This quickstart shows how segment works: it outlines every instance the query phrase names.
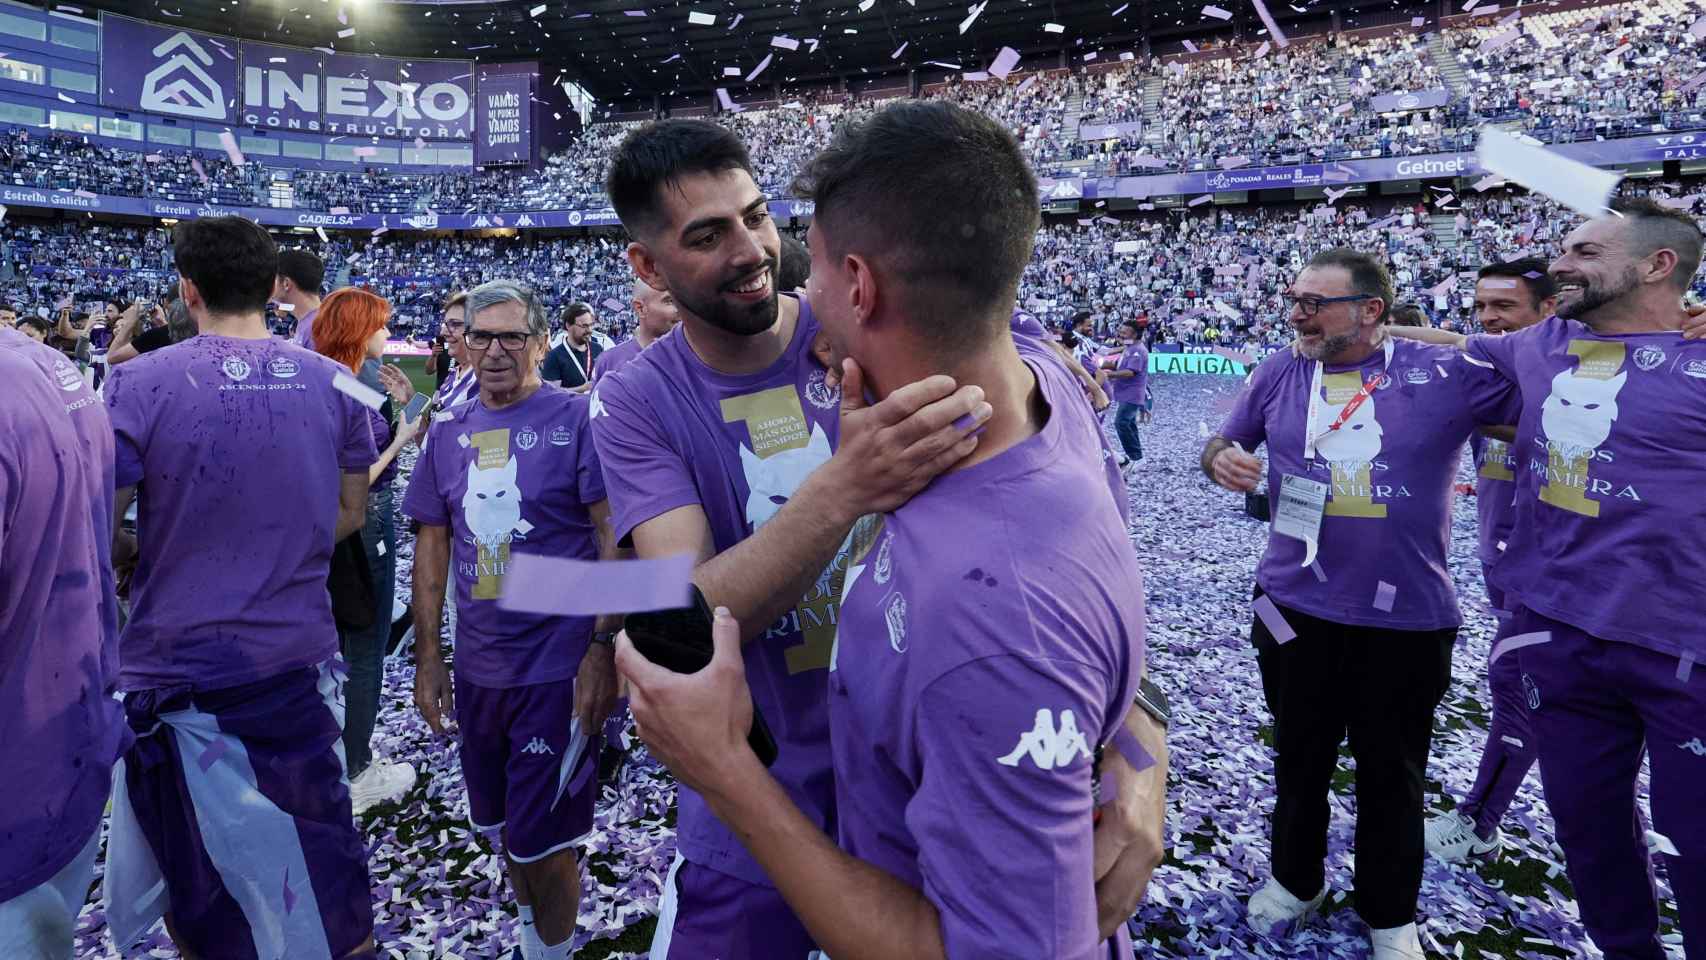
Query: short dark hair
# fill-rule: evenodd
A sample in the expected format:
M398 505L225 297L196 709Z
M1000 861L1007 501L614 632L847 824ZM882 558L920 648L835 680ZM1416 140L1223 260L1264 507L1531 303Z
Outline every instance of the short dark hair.
M1073 314L1070 321L1070 326L1074 329L1078 325L1083 322L1092 320L1094 313L1087 309L1080 309Z
M209 311L219 313L246 313L262 311L271 297L275 280L279 273L279 252L271 236L255 222L238 216L223 216L180 221L173 230L174 257L179 274L193 282Z
M1538 307L1541 302L1556 294L1556 283L1548 272L1548 264L1540 258L1529 257L1508 261L1491 263L1482 267L1478 273L1478 280L1490 277L1505 277L1517 279L1523 283L1528 291L1533 305Z
M995 120L944 101L899 101L858 123L839 127L831 143L806 164L794 181L794 195L815 201L814 219L844 249L855 249L887 267L906 288L911 315L926 325L918 331L939 347L962 347L979 343L1007 327L1021 275L1028 262L1041 218L1036 180L1011 132Z
M1695 219L1684 211L1666 207L1649 197L1614 200L1609 209L1628 220L1638 256L1646 256L1660 249L1671 249L1678 256L1678 265L1671 279L1673 286L1684 291L1688 289L1701 264L1703 242L1702 233Z
M316 295L321 292L324 281L324 264L319 256L305 249L299 248L289 248L279 251L277 275L287 278L298 288Z
M791 235L781 233L778 273L775 284L776 290L791 291L805 285L811 274L811 254L806 244Z
M1405 302L1396 305L1390 310L1387 322L1396 326L1419 327L1429 326L1426 315L1420 305L1412 302Z
M16 314L19 312L15 306L8 302L0 302L0 312L10 312Z
M20 317L17 322L18 327L30 327L40 331L44 339L53 333L54 325L45 319L34 315L26 315Z
M1311 258L1307 265L1311 268L1327 267L1344 269L1350 274L1350 287L1357 293L1382 300L1382 312L1377 320L1386 322L1395 303L1396 297L1393 282L1386 266L1374 256L1348 247L1335 247L1319 252Z
M675 185L682 176L739 169L754 175L748 150L730 129L710 121L691 119L669 119L646 124L624 138L612 159L606 180L606 193L625 228L634 235L654 229L659 213L661 188Z
M562 321L565 327L573 324L580 315L593 313L592 308L587 302L575 301L565 307L562 314Z

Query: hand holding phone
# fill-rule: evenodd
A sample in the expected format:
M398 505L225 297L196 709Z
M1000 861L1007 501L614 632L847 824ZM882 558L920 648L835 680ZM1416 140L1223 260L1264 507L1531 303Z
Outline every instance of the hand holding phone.
M634 648L652 662L676 673L693 674L709 664L713 655L712 614L701 591L694 584L691 589L692 605L686 608L631 614L625 618L624 629ZM777 758L778 747L755 703L747 742L764 766L769 768Z

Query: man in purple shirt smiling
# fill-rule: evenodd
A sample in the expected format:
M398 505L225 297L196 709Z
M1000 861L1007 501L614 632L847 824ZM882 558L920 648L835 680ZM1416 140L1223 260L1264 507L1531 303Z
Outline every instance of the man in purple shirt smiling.
M745 668L780 749L773 774L819 832L834 824L826 679L848 535L856 518L903 502L937 473L975 448L982 393L943 376L926 379L873 406L846 407L811 352L819 327L808 303L775 290L780 244L745 148L727 129L705 121L671 120L645 126L628 136L613 158L606 190L632 239L627 254L638 278L673 295L682 323L593 390L590 415L617 536L644 558L690 553L700 558L693 579L711 603L729 608L746 625ZM689 784L679 793L679 855L666 883L653 957L802 957L817 946L759 865Z
M1123 727L1142 670L1142 581L1103 467L1095 420L1073 376L1042 344L1009 333L1014 294L1039 219L1036 186L1011 134L989 119L948 104L908 102L846 130L806 168L797 187L816 201L810 297L836 350L847 355L843 416L872 412L854 399L868 395L889 403L933 370L979 386L985 428L976 447L914 497L882 503L857 527L843 591L843 619L827 663L839 848L777 775L764 769L745 743L750 710L737 618L719 609L713 664L691 677L657 668L619 638L618 666L630 680L640 734L750 852L826 954L838 958L1021 957L1078 958L1130 956L1121 916L1105 924L1095 897L1093 755ZM1044 533L1019 539L1011 532L1040 510L1062 520ZM926 199L957 194L964 200L949 212ZM764 678L753 675L751 698L761 697ZM1139 747L1132 762L1151 766Z
M1126 458L1134 464L1142 460L1142 448L1137 426L1141 415L1142 422L1148 422L1149 414L1147 403L1149 350L1144 345L1137 325L1128 321L1120 325L1119 332L1123 347L1115 368L1106 373L1113 399L1117 405L1115 427Z

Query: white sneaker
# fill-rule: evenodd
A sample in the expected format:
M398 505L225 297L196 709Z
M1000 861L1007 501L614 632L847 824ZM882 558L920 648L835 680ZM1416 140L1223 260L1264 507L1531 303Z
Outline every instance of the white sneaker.
M1427 960L1419 942L1417 928L1413 922L1400 927L1370 930L1370 940L1372 949L1371 960Z
M1252 930L1265 936L1288 936L1319 908L1326 896L1326 886L1308 902L1298 899L1276 880L1271 878L1247 902L1247 923Z
M1499 850L1502 845L1502 833L1496 829L1491 839L1483 840L1476 834L1474 821L1455 811L1451 811L1432 816L1425 826L1425 841L1428 852L1442 861L1456 863L1465 861L1471 857L1485 856Z
M400 801L415 785L417 778L414 768L406 762L389 762L375 759L361 774L349 782L353 811L358 817L377 805Z

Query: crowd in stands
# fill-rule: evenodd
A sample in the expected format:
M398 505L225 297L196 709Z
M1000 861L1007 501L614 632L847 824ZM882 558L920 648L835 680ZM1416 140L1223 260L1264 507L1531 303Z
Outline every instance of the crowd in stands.
M1706 84L1689 85L1706 70L1706 53L1685 27L1693 17L1675 0L1646 5L1622 4L1562 12L1494 13L1441 34L1466 79L1456 90L1422 32L1403 32L1370 38L1345 35L1297 39L1285 48L1221 45L1191 56L1121 61L1089 70L1013 74L1006 82L954 80L925 90L996 117L1016 133L1040 175L1135 175L1158 170L1289 163L1472 149L1478 125L1487 120L1519 123L1537 138L1558 141L1706 126ZM15 185L237 205L282 205L334 213L494 212L602 207L602 183L608 155L635 123L593 123L572 146L530 171L498 170L420 174L373 166L347 171L309 170L156 147L133 150L104 146L65 132L13 129L0 138L0 178ZM800 163L825 145L837 125L867 114L875 102L846 97L810 98L723 114L751 150L761 188L783 194ZM1451 95L1445 105L1382 114L1369 107L1377 95L1443 89ZM1106 137L1108 124L1140 124L1139 131L1123 127Z
M1062 328L1088 310L1098 336L1112 335L1123 320L1139 320L1150 340L1181 343L1273 345L1290 339L1281 292L1314 251L1337 244L1377 252L1390 264L1400 299L1418 304L1432 323L1468 329L1473 272L1480 264L1526 256L1552 257L1573 215L1538 196L1503 189L1446 201L1442 194L1397 205L1352 202L1181 209L1122 218L1054 218L1040 232L1020 289L1021 304L1051 327ZM396 233L360 243L340 234L310 246L325 261L327 281L366 287L392 301L394 337L423 340L437 336L439 306L449 293L501 275L533 285L553 317L575 300L593 305L603 333L619 341L631 332L631 274L619 236L444 238ZM8 221L0 232L0 299L33 313L71 294L78 304L161 298L174 279L165 230L72 222L51 224ZM1659 195L1682 196L1690 189L1666 183ZM291 320L279 314L276 328L287 332Z

